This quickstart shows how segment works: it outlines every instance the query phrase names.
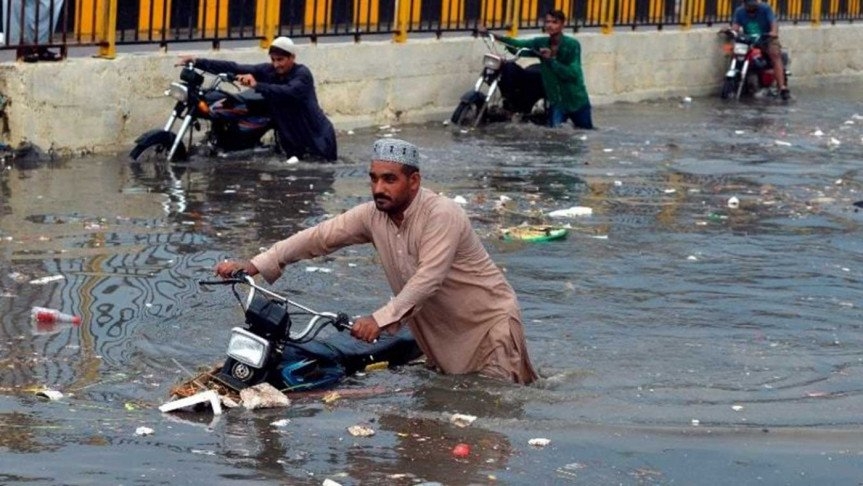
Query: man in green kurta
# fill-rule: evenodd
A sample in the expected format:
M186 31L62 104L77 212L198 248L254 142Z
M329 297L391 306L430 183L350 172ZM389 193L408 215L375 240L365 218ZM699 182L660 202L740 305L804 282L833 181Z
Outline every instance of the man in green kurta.
M549 110L549 126L555 127L560 126L568 117L576 127L593 129L590 103L585 84L581 60L581 45L575 38L563 35L563 26L565 22L565 14L560 10L551 10L545 15L545 32L549 35L527 39L518 39L507 37L497 38L502 44L517 48L530 48L536 51L541 63L540 70Z

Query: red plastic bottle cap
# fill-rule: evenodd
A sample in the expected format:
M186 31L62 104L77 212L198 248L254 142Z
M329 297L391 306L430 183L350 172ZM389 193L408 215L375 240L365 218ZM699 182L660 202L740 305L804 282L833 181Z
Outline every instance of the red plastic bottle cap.
M453 456L459 458L464 458L470 456L470 445L463 443L459 443L453 448L452 453Z

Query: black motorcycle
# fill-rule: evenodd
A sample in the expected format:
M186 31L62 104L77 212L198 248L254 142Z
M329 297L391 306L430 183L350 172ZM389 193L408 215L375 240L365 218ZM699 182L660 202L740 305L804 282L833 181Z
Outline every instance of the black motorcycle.
M185 160L193 147L193 132L202 130L202 120L209 124L203 145L208 155L228 156L271 151L278 148L278 132L269 114L269 109L263 97L251 90L239 91L233 74L217 74L207 86L203 71L197 70L191 62L182 69L179 82L172 82L164 94L177 101L164 128L151 130L138 137L130 154L131 159L139 162L146 159L161 160L170 162ZM262 137L272 129L275 144L267 145L262 142ZM237 89L237 93L220 89L221 83L229 83ZM179 120L179 129L174 133L174 128ZM188 146L183 140L188 134Z
M345 313L319 312L257 285L251 277L241 273L236 278L214 281L202 281L200 285L229 285L245 313L245 326L232 328L227 348L227 358L222 364L175 387L172 391L173 396L185 397L212 389L222 394L235 394L244 389L265 382L284 392L304 391L331 387L346 377L375 363L390 366L402 365L420 356L421 352L406 326L396 334L383 333L375 343L362 342L342 332L319 336L327 327L339 331L349 330L353 324ZM310 319L301 330L292 329L295 319L306 315ZM244 299L237 289L237 285L247 286L249 290Z
M472 90L466 92L451 117L451 123L464 127L474 127L484 123L499 121L511 121L515 115L523 121L530 121L540 124L545 124L547 112L544 100L545 95L538 64L534 64L526 68L521 67L516 61L528 53L536 54L533 50L524 48L516 49L507 47L505 51L499 51L496 46L494 35L488 32L483 38L489 51L483 57L483 69Z

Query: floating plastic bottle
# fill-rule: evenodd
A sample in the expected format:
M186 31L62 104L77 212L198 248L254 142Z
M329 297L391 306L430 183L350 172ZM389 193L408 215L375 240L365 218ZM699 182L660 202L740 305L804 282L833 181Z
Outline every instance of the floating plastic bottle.
M31 310L31 318L38 323L70 323L77 325L81 323L81 317L79 316L64 313L54 309L39 307L33 307Z

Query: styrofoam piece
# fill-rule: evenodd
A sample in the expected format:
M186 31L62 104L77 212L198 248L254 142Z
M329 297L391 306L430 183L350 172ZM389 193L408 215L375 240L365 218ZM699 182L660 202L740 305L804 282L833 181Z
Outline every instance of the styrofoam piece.
M214 390L208 390L188 397L169 402L162 405L158 408L162 412L169 412L201 403L210 402L214 415L220 415L222 411L221 403L219 395Z

